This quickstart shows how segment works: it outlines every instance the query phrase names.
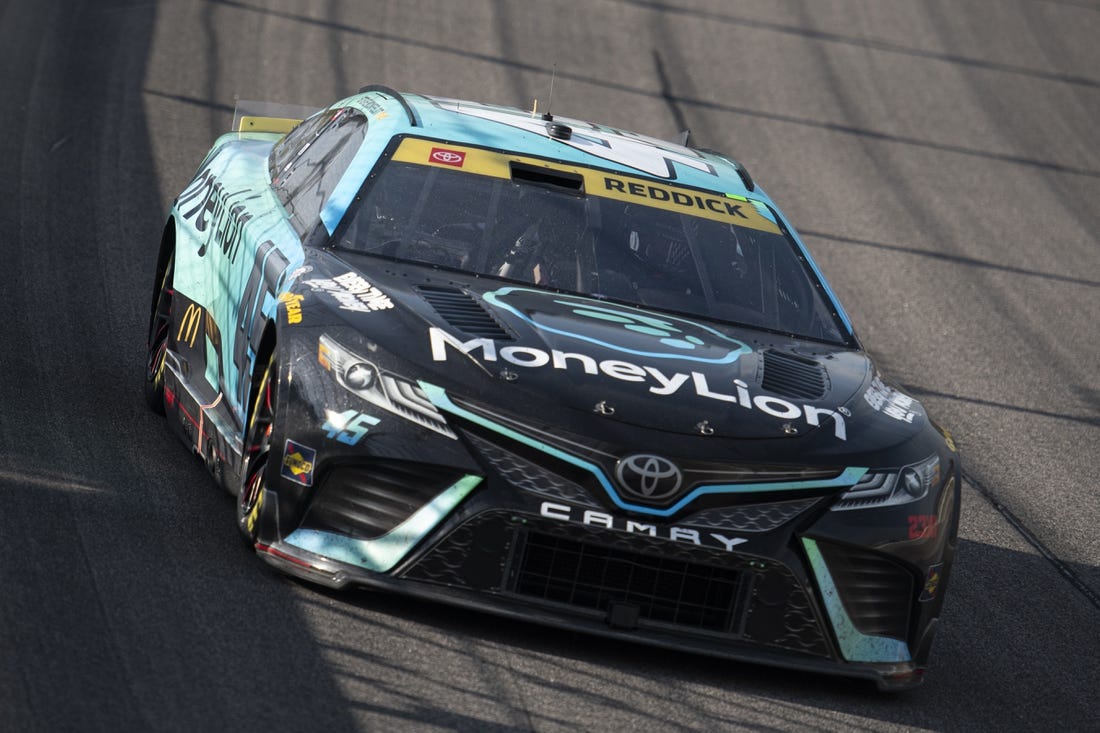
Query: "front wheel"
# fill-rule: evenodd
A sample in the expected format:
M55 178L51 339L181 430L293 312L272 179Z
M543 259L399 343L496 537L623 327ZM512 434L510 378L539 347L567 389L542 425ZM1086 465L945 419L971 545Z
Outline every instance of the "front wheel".
M174 252L169 258L155 295L153 311L151 312L147 352L147 365L144 386L144 395L148 405L155 412L161 415L165 414L164 394L164 375L166 354L171 326L173 292Z
M268 363L263 373L253 406L244 445L246 463L244 480L237 499L237 525L246 544L253 547L258 539L260 519L264 500L273 425L277 396L275 377L275 365L273 361Z

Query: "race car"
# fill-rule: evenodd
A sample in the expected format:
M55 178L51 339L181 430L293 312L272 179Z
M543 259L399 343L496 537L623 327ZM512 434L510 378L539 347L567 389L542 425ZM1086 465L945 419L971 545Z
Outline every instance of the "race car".
M369 86L321 111L297 115L274 108L242 109L171 206L159 249L150 313L145 397L237 501L236 522L249 547L278 570L326 586L363 585L620 640L873 681L888 691L916 686L926 668L954 557L960 503L960 460L950 435L877 369L797 232L740 163L729 156L577 119Z

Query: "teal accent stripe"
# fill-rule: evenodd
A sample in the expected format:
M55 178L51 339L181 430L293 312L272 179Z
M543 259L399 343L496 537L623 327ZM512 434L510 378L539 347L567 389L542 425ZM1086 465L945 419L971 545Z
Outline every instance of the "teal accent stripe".
M827 612L841 648L841 653L846 660L854 662L909 662L911 658L907 643L893 638L865 635L856 628L844 608L837 589L816 541L802 537L802 542L817 580L818 586L824 599Z
M822 286L829 300L829 304L832 305L847 330L848 336L854 336L854 331L850 319L842 305L807 248L793 228L784 221L783 223L787 230Z
M384 572L393 568L420 540L440 523L483 479L475 475L467 475L418 510L402 523L381 537L369 540L358 539L323 531L307 529L297 529L284 539L286 543L323 556L378 572Z
M455 404L442 388L421 380L420 385L429 399L437 408L464 418L481 426L569 463L592 473L614 503L622 509L648 515L664 517L671 516L701 496L711 494L727 494L772 491L794 491L849 486L857 482L869 469L861 467L848 467L837 477L830 479L748 484L715 484L698 487L666 510L629 503L621 499L603 470L598 466L522 433L492 421Z

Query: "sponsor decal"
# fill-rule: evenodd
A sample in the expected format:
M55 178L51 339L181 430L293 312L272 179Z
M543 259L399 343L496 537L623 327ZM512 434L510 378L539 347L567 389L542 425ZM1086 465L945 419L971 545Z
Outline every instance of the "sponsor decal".
M540 330L637 356L661 359L675 359L717 364L729 364L752 351L749 346L714 329L686 319L621 307L584 297L554 294L527 288L506 287L484 294L484 300L494 306L506 310ZM548 313L547 299L555 305L569 309L572 315L557 325L559 317ZM572 330L574 320L589 321L593 327L582 333ZM611 339L596 336L610 329L617 329ZM528 313L540 313L537 320Z
M206 235L197 253L199 257L205 256L208 243L211 239L219 245L222 252L229 260L231 264L235 264L243 239L244 226L254 217L246 210L245 202L258 198L260 194L248 195L249 191L227 191L208 167L187 187L177 200L177 207L184 219L189 220L198 232Z
M199 331L203 316L203 309L195 303L189 303L180 324L179 330L177 334L176 341L182 345L186 343L189 347L193 348Z
M379 424L379 419L356 410L349 410L339 413L325 409L326 421L321 428L326 431L328 439L334 439L347 445L354 446L367 434L370 428Z
M937 515L931 514L925 514L921 515L912 515L908 516L908 538L911 540L926 539L930 539L937 536Z
M308 487L312 485L316 459L316 450L288 439L286 440L281 470L281 475L285 478Z
M331 279L308 279L302 283L315 292L325 292L337 300L341 309L358 312L370 312L390 309L394 307L390 298L355 272L349 272Z
M549 368L636 383L654 395L668 397L686 393L722 402L748 410L756 410L782 421L803 420L809 427L818 427L824 419L832 418L835 438L846 441L846 421L839 411L805 404L801 405L770 395L751 395L746 381L735 379L721 391L709 382L707 375L699 371L672 372L654 366L621 360L598 360L583 353L509 345L498 349L495 341L483 337L462 341L441 328L430 327L429 337L433 361L446 362L450 350L472 358L478 355L483 362L504 361L521 368Z
M873 379L871 384L863 396L864 400L874 409L902 422L911 423L918 414L919 407L914 399L884 384L877 374Z
M429 156L429 160L434 163L456 167L462 167L465 160L466 154L462 151L433 147Z
M727 536L714 532L687 527L660 525L662 524L640 522L589 509L583 509L564 504L546 501L540 505L540 515L553 520L598 527L627 533L642 534L654 537L706 547L714 547L732 552L734 547L749 541L744 538Z
M360 98L359 102L367 113L371 115L375 115L383 113L385 110L384 106L370 96L365 96Z
M556 171L583 180L583 190L586 194L694 216L775 234L781 233L773 212L763 203L732 194L704 190L578 166L551 163L544 159L457 146L441 148L426 140L410 138L403 140L392 160L421 165L448 165L461 168L463 172L505 179L511 179L511 163L515 162ZM655 166L631 166L663 178L674 179L671 166L661 157ZM597 155L606 148L588 144L583 147L585 152ZM695 158L709 172L715 172L703 159ZM537 126L541 131L546 123L539 121ZM438 153L444 154L445 161L434 156ZM455 154L462 156L460 161L454 159ZM575 133L573 140L582 139Z
M692 208L725 216L734 219L748 220L749 216L742 210L749 207L744 203L733 203L729 200L705 194L689 193L665 186L644 183L639 181L605 176L603 180L605 191L622 194L614 198L628 197L649 199L655 202L671 203L681 207Z
M652 501L659 501L675 495L683 485L683 475L679 468L670 460L653 454L634 454L619 460L616 465L614 474L625 494L634 498Z
M941 578L943 563L939 563L929 567L921 594L918 598L919 602L927 602L931 601L935 598Z
M269 239L258 246L253 255L253 264L244 287L236 314L236 328L231 337L233 362L238 376L251 373L269 317L264 310L266 304L274 301L281 281L290 264L285 254ZM237 378L236 403L244 406L248 400L249 380ZM213 322L211 318L206 329L210 333Z
M284 304L288 324L299 324L302 320L302 313L301 304L304 299L302 295L288 292L280 295L278 300Z

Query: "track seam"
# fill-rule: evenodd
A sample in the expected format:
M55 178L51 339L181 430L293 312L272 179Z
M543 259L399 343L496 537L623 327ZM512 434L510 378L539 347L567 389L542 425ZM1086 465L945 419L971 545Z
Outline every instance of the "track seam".
M979 493L984 499L1008 521L1010 525L1052 565L1064 579L1068 582L1098 610L1100 610L1100 595L1084 582L1078 574L1065 562L1059 558L1006 506L995 497L991 491L987 488L971 474L964 470L962 474L963 479Z

